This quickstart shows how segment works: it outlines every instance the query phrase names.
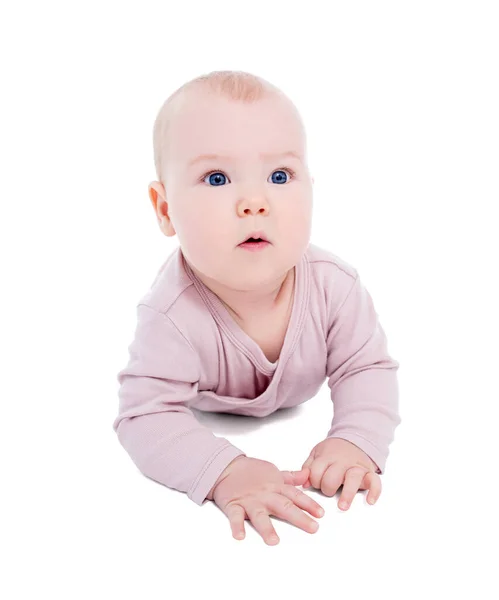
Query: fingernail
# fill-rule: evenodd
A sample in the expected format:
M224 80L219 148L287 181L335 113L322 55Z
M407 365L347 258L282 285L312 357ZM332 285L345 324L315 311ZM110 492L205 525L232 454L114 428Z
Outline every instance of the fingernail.
M317 511L317 513L319 516L323 516L324 514L324 510L321 508L320 507Z

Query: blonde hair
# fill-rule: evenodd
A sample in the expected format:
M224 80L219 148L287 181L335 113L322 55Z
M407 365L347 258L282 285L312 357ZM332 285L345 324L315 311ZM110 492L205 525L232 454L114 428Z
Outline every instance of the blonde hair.
M284 96L283 92L273 84L261 77L247 72L223 70L224 71L214 71L197 77L184 84L168 97L161 107L155 120L153 128L153 142L154 160L157 178L161 183L165 168L166 156L166 142L169 132L171 121L190 91L197 88L203 87L210 91L232 100L247 103L253 103L272 93Z

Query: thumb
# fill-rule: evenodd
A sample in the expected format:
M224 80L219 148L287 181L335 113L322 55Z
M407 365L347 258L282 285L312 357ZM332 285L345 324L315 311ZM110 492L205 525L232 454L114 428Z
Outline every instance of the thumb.
M302 466L302 470L307 468L311 469L310 468L314 461L315 459L316 449L314 446L314 448L310 453L307 459L303 464Z
M309 476L309 468L303 468L299 471L281 471L282 475L283 475L285 484L294 485L296 486L303 485L304 482L306 482Z

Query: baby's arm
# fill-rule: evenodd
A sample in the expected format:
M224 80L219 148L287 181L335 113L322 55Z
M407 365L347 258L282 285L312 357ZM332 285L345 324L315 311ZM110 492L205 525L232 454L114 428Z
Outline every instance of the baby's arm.
M348 292L335 310L328 331L327 342L328 350L326 371L334 408L332 425L326 437L339 437L351 442L363 450L378 466L378 473L383 473L389 452L388 448L394 437L394 431L401 421L398 411L398 389L397 372L399 365L388 353L386 336L377 316L371 297L356 272L355 282L348 285Z
M225 439L214 435L208 428L200 424L186 403L197 394L199 377L198 357L168 316L142 304L137 306L137 323L134 340L129 347L130 358L126 367L118 374L119 388L119 413L113 424L120 442L136 465L143 474L169 487L186 493L191 500L201 505L223 471L234 458L245 453Z

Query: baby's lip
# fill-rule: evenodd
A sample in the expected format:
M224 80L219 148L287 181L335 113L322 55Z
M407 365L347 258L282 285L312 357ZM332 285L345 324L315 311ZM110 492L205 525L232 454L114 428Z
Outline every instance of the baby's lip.
M271 243L264 231L253 231L245 236L243 240L241 241L239 245L246 242L249 238L258 239L260 238L264 241Z

